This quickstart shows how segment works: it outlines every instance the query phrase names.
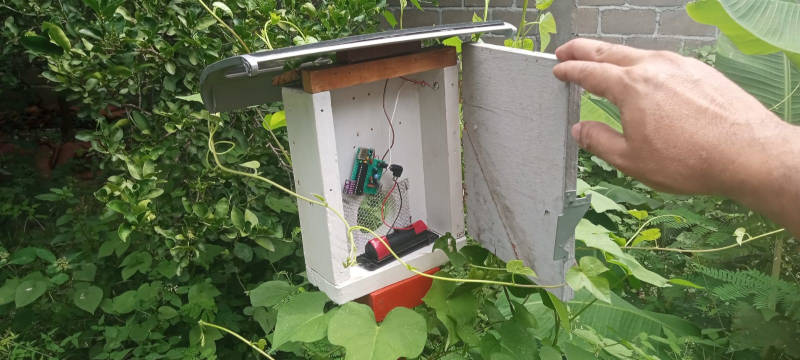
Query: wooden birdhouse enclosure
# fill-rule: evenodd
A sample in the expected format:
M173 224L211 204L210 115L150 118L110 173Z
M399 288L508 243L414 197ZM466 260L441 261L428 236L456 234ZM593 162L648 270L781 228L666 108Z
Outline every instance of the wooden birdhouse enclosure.
M440 250L432 251L433 240L449 232L461 247L469 235L505 261L520 259L539 274L533 281L543 284L563 283L565 272L574 262L573 229L588 207L588 199L575 199L577 148L568 135L570 125L578 120L578 91L552 76L552 68L558 61L551 55L474 42L464 42L461 63L454 47L420 46L453 36L467 38L476 33L512 34L514 27L502 21L409 29L347 38L229 58L207 67L201 78L202 98L211 113L284 100L296 192L305 196L320 195L334 211L303 201L297 201L308 279L338 304L352 300L413 275L366 232L354 230L352 242L340 214L351 225L361 225L383 236L405 262L423 271L445 263L448 259ZM303 60L298 81L281 85L286 60ZM563 299L571 295L566 288L552 290ZM336 61L318 61L334 53Z

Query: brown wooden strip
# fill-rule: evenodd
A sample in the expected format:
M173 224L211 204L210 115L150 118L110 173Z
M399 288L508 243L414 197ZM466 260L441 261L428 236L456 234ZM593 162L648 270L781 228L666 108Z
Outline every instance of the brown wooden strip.
M376 59L384 58L417 52L421 50L421 41L415 41L396 44L390 44L374 47L353 49L340 52L337 52L336 57L338 63L353 63Z
M406 55L326 68L302 70L302 80L304 91L311 93L316 93L386 79L393 78L456 65L457 61L457 55L454 47L441 47Z

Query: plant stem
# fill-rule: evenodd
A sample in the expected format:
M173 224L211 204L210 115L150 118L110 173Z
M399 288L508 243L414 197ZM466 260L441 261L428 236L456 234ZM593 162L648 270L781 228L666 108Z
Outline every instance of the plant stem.
M657 219L667 217L677 218L685 220L685 219L679 216L675 215L661 215L652 218L648 220L640 226L634 234L626 243L626 247L630 246L631 244L634 240L648 224Z
M529 0L525 0L523 1L522 10L522 16L520 22L520 24L518 28L516 37L517 41L521 39L522 36L524 36L524 29L527 22L526 21L526 16Z
M651 247L635 247L627 246L621 248L625 249L650 250L659 251L665 251L683 253L708 253L720 251L742 246L746 243L785 231L785 227L780 229L776 230L743 240L741 244L737 243L722 247L709 249L683 249L673 248Z
M504 268L500 268L488 267L482 266L469 263L468 265L471 267L481 269L495 271L506 271L508 270Z
M232 335L252 348L265 357L271 360L276 360L271 356L237 333L224 327L212 323L208 323L202 320L199 320L198 323L201 327L208 326L225 332Z
M214 19L235 37L246 52L249 53L251 52L249 48L243 40L231 27L215 14L213 10L208 7L203 0L197 0Z

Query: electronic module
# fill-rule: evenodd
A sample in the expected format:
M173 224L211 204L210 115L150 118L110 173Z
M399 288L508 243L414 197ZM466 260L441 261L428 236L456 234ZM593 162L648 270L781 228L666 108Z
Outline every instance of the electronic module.
M381 178L388 164L374 156L374 149L370 148L363 148L359 147L356 151L354 163L350 179L345 180L343 193L351 195L358 195L367 194L374 195L379 192Z

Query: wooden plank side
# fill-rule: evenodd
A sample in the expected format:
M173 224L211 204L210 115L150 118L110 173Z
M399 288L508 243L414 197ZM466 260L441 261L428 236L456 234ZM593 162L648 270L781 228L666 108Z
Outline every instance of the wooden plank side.
M465 167L464 171L467 203L467 224L470 235L505 261L519 259L536 271L539 277L535 280L541 284L556 284L563 283L567 263L574 261L574 252L565 260L553 260L558 216L563 211L565 189L574 183L574 173L567 168L575 166L575 159L567 158L575 155L566 145L571 141L566 130L569 117L569 87L552 76L552 68L557 62L554 56L478 43L465 45L463 49L463 101L464 129L463 142ZM571 295L567 287L551 291L563 299Z
M330 92L310 94L296 88L283 88L283 97L286 111L290 150L293 158L293 170L296 191L300 194L309 197L318 194L324 196L331 206L342 212L342 198L335 138ZM335 215L325 208L298 199L298 210L301 224L304 255L308 272L319 276L323 280L332 284L339 284L349 279L349 271L342 264L350 252L344 223ZM311 281L320 287L319 282ZM314 280L319 280L315 275Z
M328 68L302 70L302 81L304 90L309 93L313 93L342 88L364 83L402 76L455 65L457 61L456 49L452 47L444 47L440 48L428 49L416 53L400 56L332 67Z
M459 94L458 67L450 66L437 73L433 81L427 80L432 84L439 84L437 89L424 88L420 90L419 105L421 124L422 153L425 181L425 191L428 226L433 230L442 234L448 232L458 239L464 235L463 191L462 186L459 111L458 106Z

